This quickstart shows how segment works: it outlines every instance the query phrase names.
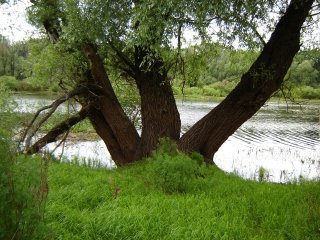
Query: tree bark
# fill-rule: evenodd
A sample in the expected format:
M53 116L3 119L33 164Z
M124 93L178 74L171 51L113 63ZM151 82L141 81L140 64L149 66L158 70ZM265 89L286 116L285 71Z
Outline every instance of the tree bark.
M100 87L103 93L97 96L99 104L96 107L96 111L91 115L90 119L95 129L106 145L112 155L113 160L120 165L130 163L136 160L136 152L140 139L140 138L134 125L124 111L115 94L110 81L104 67L103 61L96 51L95 47L92 45L87 43L82 46L84 52L90 63L90 71L92 75L91 81L89 84L92 84L99 88Z
M243 75L240 82L230 94L219 105L200 120L188 131L181 138L178 145L180 149L187 152L198 151L205 157L208 162L212 162L213 156L220 147L227 139L231 135L246 121L254 115L259 110L275 91L279 89L296 53L297 53L300 47L300 31L303 24L306 19L314 1L312 0L292 0L286 12L281 18L274 31L271 37L258 58L251 67L248 72Z
M137 154L138 158L149 156L156 147L160 138L167 137L175 141L179 139L180 135L181 125L180 117L170 84L165 74L160 74L159 71L152 71L150 72L139 72L137 79L137 83L141 99L141 107L142 127L141 140Z
M140 138L133 124L125 113L114 92L110 81L104 67L103 61L99 55L94 45L90 43L83 43L81 47L83 52L87 58L89 63L88 72L91 77L84 77L84 84L88 89L87 93L81 95L81 102L82 106L90 105L92 101L97 102L96 106L90 110L89 118L95 129L106 145L110 152L113 159L117 165L124 165L132 162L136 160L136 151L139 144ZM60 40L61 29L59 20L60 16L49 15L42 21L47 33L47 34L52 43L56 43ZM49 134L49 139L56 139L56 134L61 132L53 129L54 134ZM54 3L47 2L47 7L52 8L57 8ZM40 4L36 1L30 1L36 5ZM38 151L41 148L34 148Z

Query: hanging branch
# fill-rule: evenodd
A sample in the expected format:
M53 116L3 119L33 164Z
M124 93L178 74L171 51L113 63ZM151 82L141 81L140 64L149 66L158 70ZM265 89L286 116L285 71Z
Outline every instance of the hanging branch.
M87 90L86 88L82 86L75 89L64 96L61 97L49 105L43 107L38 110L34 116L32 120L28 125L21 138L19 142L19 148L24 141L25 143L25 147L28 148L30 144L32 138L43 124L45 122L48 120L61 104L73 97L80 94L85 92ZM47 110L50 109L50 111L46 113L44 117L36 124L35 123L39 116L43 111Z
M94 103L92 103L81 109L78 113L65 120L52 128L46 135L42 137L35 143L30 147L27 146L25 149L25 153L28 154L33 154L39 152L41 148L42 148L48 144L57 141L58 137L63 134L67 132L75 125L85 119L88 115L91 108L93 107Z

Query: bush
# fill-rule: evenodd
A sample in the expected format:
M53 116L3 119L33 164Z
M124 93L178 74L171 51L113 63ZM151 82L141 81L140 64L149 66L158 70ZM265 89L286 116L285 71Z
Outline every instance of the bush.
M203 93L203 90L201 88L197 87L185 87L183 90L183 94L188 95L200 95L200 97Z
M147 173L151 182L155 187L160 189L164 192L169 194L176 193L184 193L191 189L193 180L201 176L202 168L204 162L201 155L195 153L190 156L183 154L178 152L175 143L167 139L161 139L159 147L148 160L148 166Z
M302 87L298 87L293 90L294 94L294 96L303 99L320 99L320 88L315 88L308 86L300 86Z
M1 76L0 79L0 84L4 86L9 90L14 91L36 91L47 90L45 89L30 83L28 80L18 80L14 77L10 76Z
M211 88L207 86L206 85L203 89L203 95L206 96L210 96L221 97L221 92L218 90L214 88Z
M18 158L9 150L9 141L4 135L0 133L0 217L0 239L43 239L47 238L43 218L45 201L47 192L46 171L46 167L41 164L41 159L29 158L22 157Z

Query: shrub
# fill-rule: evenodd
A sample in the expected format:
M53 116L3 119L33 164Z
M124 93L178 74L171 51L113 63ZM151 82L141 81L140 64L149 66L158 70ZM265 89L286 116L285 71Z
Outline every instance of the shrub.
M206 96L213 96L220 97L221 95L220 91L214 88L211 88L207 86L206 85L203 89L203 95Z
M46 89L34 84L31 84L27 79L23 80L18 80L14 77L10 76L1 76L0 79L0 85L1 85L5 86L8 90L15 91L37 91L46 90Z
M200 95L200 97L203 93L203 90L201 88L197 87L185 87L183 90L183 94L188 95Z
M159 148L153 153L152 157L148 159L148 165L147 174L151 182L155 187L160 189L164 192L169 194L176 193L184 193L188 191L192 186L192 181L198 177L202 176L201 171L203 160L202 155L194 153L191 157L184 154L178 152L175 143L167 139L162 139L160 142Z
M299 98L306 99L320 99L320 88L315 88L308 86L300 86L302 87L295 88L294 91L294 95Z
M0 239L43 239L47 238L43 218L45 201L47 192L46 171L46 167L41 165L40 159L20 157L21 158L16 157L9 149L9 141L4 135L0 133L0 217Z

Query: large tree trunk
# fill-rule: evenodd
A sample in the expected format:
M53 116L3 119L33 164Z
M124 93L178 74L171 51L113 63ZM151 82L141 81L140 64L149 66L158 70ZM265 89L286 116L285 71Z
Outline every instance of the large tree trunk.
M167 137L175 141L179 139L180 135L181 125L180 117L170 84L165 74L161 74L156 71L152 72L140 72L137 79L138 87L141 98L141 107L142 127L141 140L137 154L138 158L149 156L152 151L156 148L159 138Z
M99 55L98 55L94 46L90 44L83 44L83 50L85 54L90 62L90 72L93 76L88 78L88 84L99 90L96 97L95 95L94 98L98 98L99 103L89 117L94 127L99 135L105 143L110 152L113 159L117 165L124 165L137 160L136 153L140 139L135 127L124 111L116 96L104 67L103 62ZM90 101L89 96L85 101Z
M300 47L300 32L302 25L306 19L314 1L312 0L293 0L290 4L286 12L277 25L271 37L258 58L251 67L247 73L243 75L240 82L232 92L219 105L200 120L187 132L183 135L179 142L180 149L187 152L197 151L204 155L208 162L212 162L213 156L220 147L227 139L231 135L246 121L256 113L270 97L275 91L279 89L296 53L297 53Z

